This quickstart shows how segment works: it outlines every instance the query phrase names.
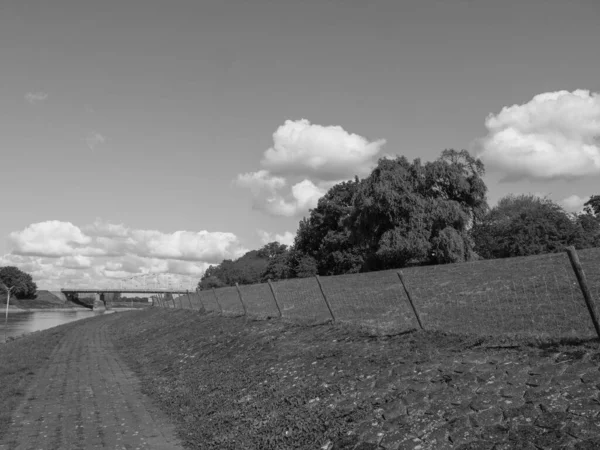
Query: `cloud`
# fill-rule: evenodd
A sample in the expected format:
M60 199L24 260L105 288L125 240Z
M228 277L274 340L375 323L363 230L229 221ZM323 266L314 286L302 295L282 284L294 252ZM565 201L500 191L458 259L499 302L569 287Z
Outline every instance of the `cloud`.
M48 94L44 92L29 92L24 95L25 100L31 104L34 104L38 102L42 102L46 100L48 98Z
M572 179L578 177L600 175L600 95L586 90L576 90L572 92L564 91L550 92L537 95L527 103L503 108L500 113L488 115L485 125L488 130L488 135L476 143L478 156L485 162L487 167L505 173L504 181L527 179Z
M563 199L558 203L568 212L573 212L578 213L583 211L584 205L591 197L580 197L577 195L572 195Z
M270 233L264 230L256 230L261 240L261 243L266 245L267 244L275 241L289 246L293 245L295 236L295 233L289 232L291 231L286 231L282 234Z
M265 192L272 194L286 185L286 181L284 178L271 175L268 171L264 170L258 170L260 171L241 174L238 175L236 182L238 186L248 188L256 196L258 196Z
M90 257L79 255L64 257L57 263L62 267L70 269L86 269L91 267L92 261Z
M156 230L133 229L121 224L116 224L97 220L92 224L79 227L69 222L51 221L32 224L20 231L10 233L8 240L10 253L0 257L0 265L14 265L31 274L41 288L72 286L104 287L111 284L110 279L125 278L141 274L170 274L182 280L186 277L194 277L197 283L209 264L218 264L224 259L235 259L243 255L246 251L235 234L226 232L192 231L176 231L167 233Z
M86 251L86 244L91 243L91 238L83 234L81 230L70 222L62 222L54 220L32 224L20 232L11 232L8 239L9 243L13 248L13 253L19 255L56 257L80 255Z
M339 126L324 126L312 124L306 119L295 121L288 120L273 133L273 146L265 151L261 161L262 169L255 172L239 174L236 180L238 186L249 189L253 196L253 207L270 215L290 217L304 214L317 205L317 201L335 184L359 176L366 176L375 165L385 140L370 141L359 135L349 133Z
M107 137L97 132L90 132L85 139L85 141L87 145L90 150L94 150L96 146L103 144L107 142Z
M352 178L356 175L362 176L367 175L375 164L375 160L386 140L370 142L364 137L346 131L340 126L323 126L311 123L305 119L296 121L286 120L284 125L280 126L273 135L273 146L265 151L261 165L271 173L284 176L295 175L303 177L310 177L320 180L335 180Z

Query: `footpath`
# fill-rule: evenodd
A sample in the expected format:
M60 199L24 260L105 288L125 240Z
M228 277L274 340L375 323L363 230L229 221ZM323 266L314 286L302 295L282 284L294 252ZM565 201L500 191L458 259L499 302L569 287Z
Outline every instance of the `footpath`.
M45 366L35 377L21 403L13 414L11 426L6 436L0 440L0 450L103 449L161 449L177 450L182 448L175 437L174 429L164 415L152 405L148 397L141 393L139 381L118 357L108 334L108 322L104 320L91 320L69 332L50 356Z

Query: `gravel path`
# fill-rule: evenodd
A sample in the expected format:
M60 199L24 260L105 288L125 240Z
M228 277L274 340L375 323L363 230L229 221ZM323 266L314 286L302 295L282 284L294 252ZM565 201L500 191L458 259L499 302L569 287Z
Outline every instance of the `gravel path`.
M165 449L176 450L182 448L175 437L173 428L163 414L153 407L148 398L140 392L139 381L118 357L108 334L108 322L104 320L90 320L70 331L49 358L45 366L36 376L22 402L13 414L11 427L7 435L0 443L0 450L61 449Z

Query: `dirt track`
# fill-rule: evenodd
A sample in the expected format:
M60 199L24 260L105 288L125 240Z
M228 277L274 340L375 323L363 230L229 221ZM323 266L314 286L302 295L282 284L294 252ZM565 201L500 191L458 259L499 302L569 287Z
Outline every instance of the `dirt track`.
M50 356L45 366L35 377L18 409L14 412L11 427L7 435L0 442L0 450L61 449L176 449L181 448L164 416L151 405L148 398L141 394L137 378L120 360L107 333L107 321L103 318L86 321L69 332Z

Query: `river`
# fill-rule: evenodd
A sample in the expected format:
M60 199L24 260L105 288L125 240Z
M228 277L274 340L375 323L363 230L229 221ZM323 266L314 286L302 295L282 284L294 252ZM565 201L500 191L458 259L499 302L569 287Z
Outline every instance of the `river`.
M78 320L107 313L104 311L80 310L68 311L63 310L57 311L49 310L44 311L10 312L8 315L8 326L6 330L7 337L16 337L24 334L46 329ZM5 328L4 330L5 323L4 310L2 310L0 340L3 343Z

